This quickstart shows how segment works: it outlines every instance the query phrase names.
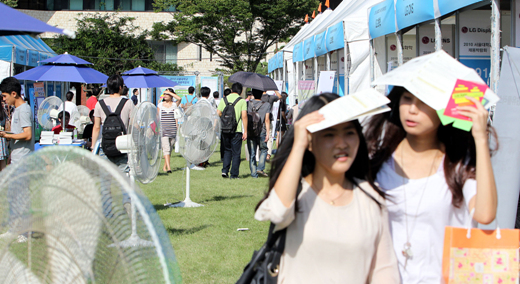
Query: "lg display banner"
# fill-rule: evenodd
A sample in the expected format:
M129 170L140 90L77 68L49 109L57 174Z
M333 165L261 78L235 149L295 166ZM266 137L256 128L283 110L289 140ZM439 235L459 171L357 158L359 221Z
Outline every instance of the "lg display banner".
M335 77L336 71L321 71L319 77L317 92L317 94L333 92L334 87Z
M419 54L424 55L435 52L435 29L434 25L423 25L419 27ZM441 25L442 41L442 49L453 57L454 57L454 43L452 25Z
M459 18L459 57L460 62L469 67L475 69L475 70L489 86L490 61L491 43L490 45L491 31L491 22L490 24L491 11L477 10L473 10L460 13Z
M304 62L305 76L305 80L314 80L313 65L313 59L309 59Z
M403 64L410 60L416 57L416 35L408 35L404 34L403 37ZM398 62L397 45L397 41L395 36L392 35L387 37L387 48L388 62L393 61Z

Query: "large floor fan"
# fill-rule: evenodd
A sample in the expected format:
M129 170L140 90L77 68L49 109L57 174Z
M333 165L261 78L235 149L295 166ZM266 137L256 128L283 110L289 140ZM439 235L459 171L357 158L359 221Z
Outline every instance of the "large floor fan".
M175 207L199 207L204 205L193 202L190 198L190 164L198 164L208 160L215 150L218 145L220 132L220 119L216 112L215 108L206 100L200 100L186 111L178 135L180 151L187 162L186 173L186 195L185 200L177 203L168 203L164 206Z
M59 112L59 108L63 103L61 99L55 96L50 96L43 100L38 109L37 116L38 122L44 130L50 130L57 125Z
M128 154L128 158L130 169L130 177L133 184L135 184L135 179L144 184L151 183L157 176L160 163L160 121L157 109L154 105L148 102L143 102L136 106L132 114L128 129L128 134L118 137L116 141L117 148L122 152ZM132 232L130 238L117 244L124 247L139 246L153 246L152 242L140 239L136 229L137 217L133 200L131 200L131 212Z
M82 134L85 127L85 126L91 122L89 117L90 109L87 107L82 105L78 105L77 107L78 111L73 113L71 118L70 120L70 124L75 126L78 130L78 133Z
M0 173L0 233L4 233L0 239L0 283L180 283L181 279L178 265L167 233L153 207L138 187L125 176L109 161L77 147L63 147L57 146L42 149L29 156L18 164L9 166ZM130 237L131 225L135 226L139 235L153 243L152 247L124 247L118 244ZM135 224L131 224L121 202L123 193L129 194L137 211L141 217ZM28 239L23 243L15 242L18 235L25 235ZM117 245L109 247L113 242ZM108 199L111 203L108 209Z

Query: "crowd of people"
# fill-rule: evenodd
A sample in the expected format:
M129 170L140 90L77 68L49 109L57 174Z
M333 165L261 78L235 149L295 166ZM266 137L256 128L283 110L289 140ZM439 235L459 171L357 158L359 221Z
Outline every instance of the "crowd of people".
M206 87L200 88L200 97L196 96L194 86L188 89L188 95L180 97L172 88L165 90L157 109L162 126L161 141L165 161L163 171L171 174L171 154L178 136L179 124L176 111L188 109L197 103L210 103L221 122L221 142L222 178L239 179L242 145L245 140L251 177L269 177L269 191L256 207L255 219L275 224L275 231L286 229L286 243L280 266L279 283L320 283L325 282L374 283L440 283L445 226L465 226L470 222L489 224L496 218L497 193L490 157L489 135L494 131L487 123L488 113L476 99L467 98L476 105L458 107L459 113L473 120L472 132L466 132L441 124L437 112L403 87L394 87L389 95L391 111L373 116L362 125L356 120L341 123L311 134L306 127L325 120L318 110L340 97L331 93L320 94L307 100L300 111L298 104L290 108L286 104L287 94L276 92L272 95L253 88L244 100L241 95L245 89L240 83L234 83L222 96ZM32 110L22 97L20 82L10 76L0 83L3 98L0 113L0 170L9 163L15 164L34 150ZM110 131L115 125L126 132L135 101L127 98L122 76L114 75L107 80L108 97L98 101L99 88L87 102L91 110L90 145L95 145L103 126L102 150L105 156L123 172L129 172L128 157L117 150ZM68 126L69 112L73 112L72 93L66 94L64 125ZM123 125L114 124L113 114L117 115ZM129 210L129 197L123 199L125 209ZM266 162L271 162L270 174L266 172ZM277 152L273 151L273 136Z

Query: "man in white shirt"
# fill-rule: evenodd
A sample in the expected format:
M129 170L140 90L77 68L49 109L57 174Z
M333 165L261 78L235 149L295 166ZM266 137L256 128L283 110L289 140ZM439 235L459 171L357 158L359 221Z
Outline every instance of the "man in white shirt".
M75 103L72 102L74 95L75 94L70 91L66 93L65 111L69 113L71 117L74 117L74 114L78 112L78 109ZM58 110L61 111L63 110L63 105L61 105ZM68 124L75 126L74 123L74 121L72 121Z

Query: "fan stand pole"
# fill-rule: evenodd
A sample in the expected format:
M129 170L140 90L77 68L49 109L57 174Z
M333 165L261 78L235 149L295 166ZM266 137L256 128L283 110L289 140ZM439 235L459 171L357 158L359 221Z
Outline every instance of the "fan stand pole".
M131 236L126 240L119 243L119 247L134 247L139 246L146 247L150 247L154 246L153 242L140 239L137 233L136 223L137 215L137 211L133 199L131 199L131 230L132 228ZM130 177L132 186L135 190L135 179L132 168L130 171ZM109 245L109 247L115 247L116 243Z
M190 198L190 164L188 161L186 168L186 197L184 201L172 204L168 204L165 206L177 208L178 207L186 208L195 207L200 207L204 205L193 202Z

